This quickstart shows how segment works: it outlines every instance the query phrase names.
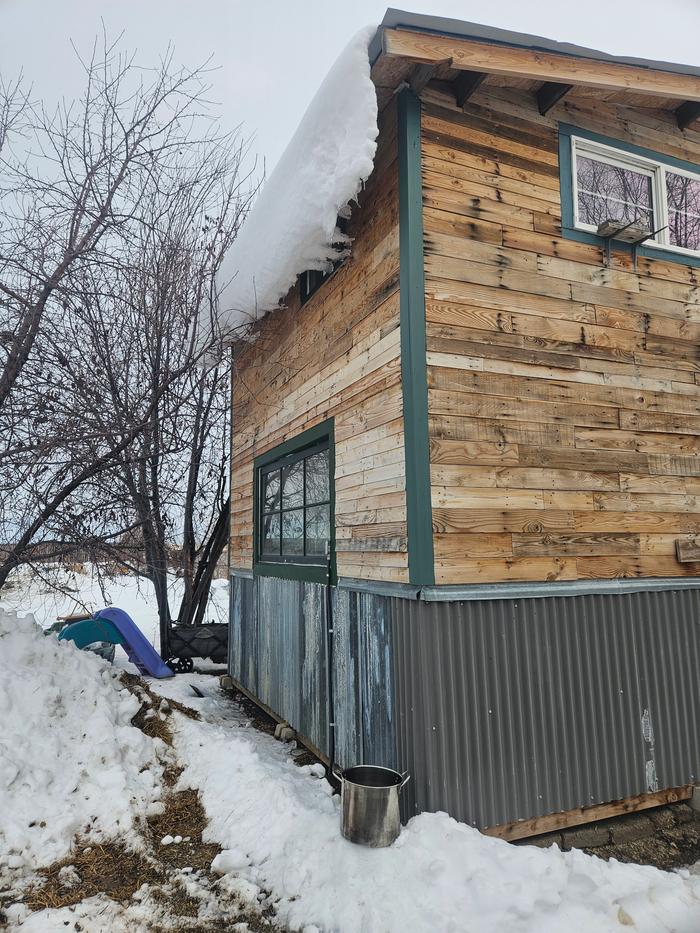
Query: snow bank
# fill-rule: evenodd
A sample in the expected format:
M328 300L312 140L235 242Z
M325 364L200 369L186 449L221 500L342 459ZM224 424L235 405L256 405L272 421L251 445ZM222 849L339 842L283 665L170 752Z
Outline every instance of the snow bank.
M286 747L249 727L233 705L217 699L209 681L201 677L196 682L208 696L203 700L180 697L199 709L206 721L197 724L178 716L176 747L187 765L182 780L200 788L210 821L209 836L225 848L213 867L240 896L255 900L260 887L272 892L280 919L293 930L320 930L347 933L423 933L467 931L471 933L557 933L611 933L633 928L638 933L696 933L700 928L700 877L687 873L664 873L654 868L603 861L580 852L512 845L485 835L442 814L423 814L412 819L392 848L376 851L352 845L339 835L338 797L331 797L328 783L314 775L314 768L293 765ZM156 685L170 694L184 690L184 681Z
M118 683L109 665L90 652L82 652L43 633L31 616L20 616L0 609L0 868L32 869L66 855L76 833L95 839L128 834L137 815L146 815L150 804L159 798L161 771L154 754L154 742L129 723L139 707L137 699Z
M376 29L367 27L354 38L334 64L308 108L291 141L265 184L241 230L223 262L220 278L223 288L220 298L221 324L225 332L249 323L278 306L301 272L310 269L324 270L337 255L331 245L340 239L336 227L338 215L357 195L372 170L378 132L376 92L370 77L368 45Z

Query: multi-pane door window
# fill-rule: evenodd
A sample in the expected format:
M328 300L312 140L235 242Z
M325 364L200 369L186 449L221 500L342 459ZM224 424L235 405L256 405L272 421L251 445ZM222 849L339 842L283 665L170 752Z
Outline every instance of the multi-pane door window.
M578 137L572 137L574 197L574 224L579 229L595 232L604 221L612 221L624 225L635 224L655 234L646 245L696 254L700 253L700 175L665 164L662 157L651 159Z
M330 540L330 487L328 442L324 442L259 468L258 488L260 497L259 520L259 560L266 562L301 563L321 565L327 563Z

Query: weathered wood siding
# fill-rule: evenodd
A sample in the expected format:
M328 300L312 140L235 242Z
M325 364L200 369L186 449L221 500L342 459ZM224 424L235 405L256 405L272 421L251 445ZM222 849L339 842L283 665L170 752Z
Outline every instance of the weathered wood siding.
M611 269L604 268L601 249L562 238L556 124L560 120L700 164L700 133L678 131L672 113L636 110L598 99L559 103L545 118L537 113L532 92L483 87L461 113L448 92L425 90L422 134L432 499L437 584L699 574L700 563L678 563L674 542L700 531L700 336L699 271L684 264L641 258L635 275L629 255L616 254Z
M407 575L403 424L400 361L398 196L394 107L387 107L380 122L380 146L374 170L351 221L349 232L354 240L352 255L301 308L298 287L288 294L285 309L268 316L259 326L257 341L235 353L233 388L232 513L231 563L239 569L253 566L253 461L256 456L328 418L335 417L335 492L337 561L338 575L405 582Z

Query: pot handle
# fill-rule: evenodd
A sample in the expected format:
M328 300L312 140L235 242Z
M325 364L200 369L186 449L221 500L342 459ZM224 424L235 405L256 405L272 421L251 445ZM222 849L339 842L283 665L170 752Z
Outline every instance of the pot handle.
M410 778L410 772L406 772L402 774L402 781L400 785L399 786L399 790L403 789L404 786L409 782Z

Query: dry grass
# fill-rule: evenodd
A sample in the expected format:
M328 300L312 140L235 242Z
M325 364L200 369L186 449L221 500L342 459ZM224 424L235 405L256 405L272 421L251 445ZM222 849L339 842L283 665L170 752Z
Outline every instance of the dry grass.
M137 698L141 705L139 710L131 720L131 724L152 738L161 739L166 745L173 746L173 734L168 718L172 711L176 710L191 719L199 721L200 717L198 712L175 700L165 700L154 693L143 679L136 675L124 671L121 675L121 681Z
M38 872L44 879L44 883L32 889L23 901L32 911L70 906L95 895L104 894L116 901L127 902L143 883L158 884L163 882L165 877L161 869L145 857L116 842L99 845L78 841L73 852L65 858ZM62 869L72 865L80 880L73 884L66 884L59 878Z
M159 860L169 868L176 869L190 867L194 870L204 870L208 872L214 858L221 850L217 844L202 842L202 834L207 825L207 819L198 792L192 789L168 793L164 802L165 808L162 814L148 819L150 841ZM182 837L182 842L165 846L161 845L161 841L166 835Z
M96 844L78 838L70 855L39 871L41 881L32 887L22 899L30 911L71 906L93 896L102 895L125 905L144 883L150 887L150 896L162 906L168 918L163 925L155 920L148 928L154 933L228 931L235 922L246 921L250 933L270 933L281 928L275 924L273 911L269 908L261 914L251 907L223 898L219 905L224 917L206 920L197 919L201 902L184 889L180 870L189 866L212 893L217 891L217 880L210 872L211 862L221 850L219 844L203 842L202 836L208 822L198 791L194 789L174 790L184 768L169 762L163 772L163 813L149 818L140 828L145 845L145 852L135 852L119 842ZM171 747L174 740L169 715L175 710L194 720L201 719L198 712L174 700L163 701L140 677L125 672L121 676L122 683L139 699L140 707L131 723L151 737L161 739ZM247 700L246 709L257 728L268 733L274 731L274 722ZM167 835L182 837L182 842L163 846L160 841ZM71 867L72 879L62 870ZM0 910L0 928L3 928L3 915Z
M121 680L123 684L138 696L138 691L147 694L153 704L154 708L158 708L161 703L163 698L151 690L149 684L137 675L122 671ZM179 712L191 719L197 721L201 719L199 712L185 705L174 699L169 699L166 701L170 708Z

